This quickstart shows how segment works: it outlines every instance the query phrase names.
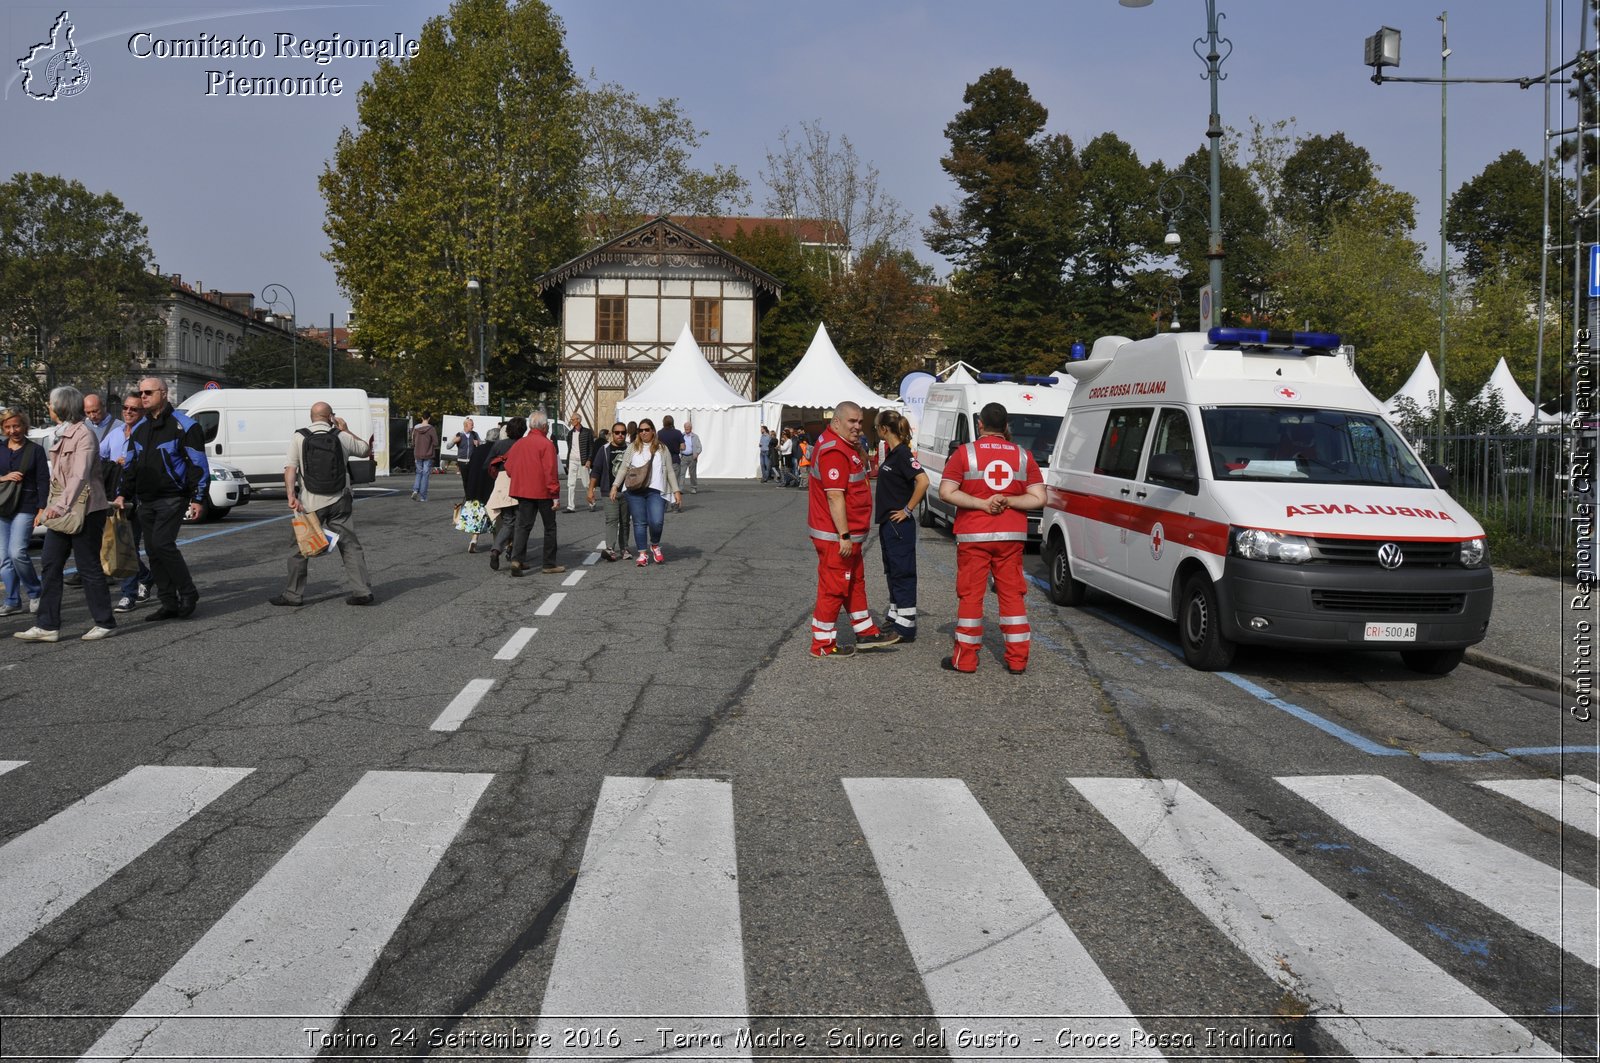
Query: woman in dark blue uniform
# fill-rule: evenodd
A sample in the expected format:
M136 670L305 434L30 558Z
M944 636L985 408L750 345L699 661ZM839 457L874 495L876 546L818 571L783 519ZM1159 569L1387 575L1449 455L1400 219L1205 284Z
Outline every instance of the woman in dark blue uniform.
M910 450L911 428L905 417L897 412L883 409L874 421L877 434L886 443L887 453L878 473L874 518L879 529L881 553L890 601L884 627L899 632L901 642L914 641L916 634L917 593L916 547L917 523L913 516L928 488L929 478Z

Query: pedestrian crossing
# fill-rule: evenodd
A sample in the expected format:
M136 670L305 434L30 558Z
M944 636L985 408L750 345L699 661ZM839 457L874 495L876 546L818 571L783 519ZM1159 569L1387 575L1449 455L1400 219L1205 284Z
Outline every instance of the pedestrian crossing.
M150 989L87 1048L83 1058L315 1058L322 1050L304 1031L336 1025L495 779L488 773L371 770L360 777L168 970L149 972ZM532 1058L753 1058L747 973L783 959L745 953L735 825L736 784L725 780L612 778L603 781L536 1015L538 1032L521 1047ZM1492 1000L1496 983L1472 987L1434 962L1189 784L1163 779L1072 778L1061 781L1073 833L1150 865L1192 908L1170 918L1202 917L1252 966L1296 1002L1315 1029L1352 1058L1562 1058L1557 1050ZM940 1043L934 1054L968 1057L1163 1058L1162 1041L1078 937L1089 915L1054 903L966 783L950 778L848 778L838 781L939 1026L988 1032L988 1037ZM1386 776L1325 775L1279 777L1283 794L1345 844L1388 856L1594 967L1599 899L1594 888L1473 828L1470 807L1453 817ZM141 766L0 845L0 957L4 957L165 840L251 773L245 768ZM1595 783L1571 777L1481 784L1556 826L1594 822ZM605 1030L604 1036L574 1043L572 1029ZM0 761L0 774L27 768L26 762Z

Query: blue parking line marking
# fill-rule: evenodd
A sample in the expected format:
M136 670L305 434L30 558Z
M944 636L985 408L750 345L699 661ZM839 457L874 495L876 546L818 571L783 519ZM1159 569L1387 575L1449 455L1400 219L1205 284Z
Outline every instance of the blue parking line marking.
M1446 763L1491 762L1529 756L1600 755L1600 746L1557 746L1519 747L1481 753L1425 752L1414 754L1407 750L1387 746L1328 719L1302 706L1289 702L1250 680L1235 673L1222 671L1214 674L1256 698L1369 755L1387 757L1415 757L1423 761ZM1181 659L1182 653L1180 647L1164 638L1112 614L1093 607L1079 609L1152 644ZM1048 583L1030 574L1025 577L1035 585L1048 591Z

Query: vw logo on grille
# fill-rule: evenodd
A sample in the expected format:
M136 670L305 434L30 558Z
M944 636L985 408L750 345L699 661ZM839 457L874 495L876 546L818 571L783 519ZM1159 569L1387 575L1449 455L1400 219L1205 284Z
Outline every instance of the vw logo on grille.
M1404 557L1401 547L1395 543L1385 543L1377 550L1377 558L1380 565L1385 569L1390 570L1397 569L1403 563Z

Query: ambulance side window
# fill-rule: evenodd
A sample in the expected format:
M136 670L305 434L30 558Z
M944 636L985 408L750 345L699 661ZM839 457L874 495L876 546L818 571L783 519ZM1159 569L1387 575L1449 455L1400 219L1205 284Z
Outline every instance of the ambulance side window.
M1095 464L1095 473L1125 479L1136 478L1145 437L1153 416L1153 410L1148 408L1113 410L1109 412Z
M1176 458L1185 476L1191 478L1197 476L1196 459L1193 437L1187 413L1180 409L1163 409L1160 413L1152 439L1150 452L1152 460L1159 455L1169 455ZM1168 482L1152 475L1150 464L1147 463L1146 482Z
M971 441L969 426L969 415L964 412L958 412L955 416L956 421L954 437L950 445L951 452Z

